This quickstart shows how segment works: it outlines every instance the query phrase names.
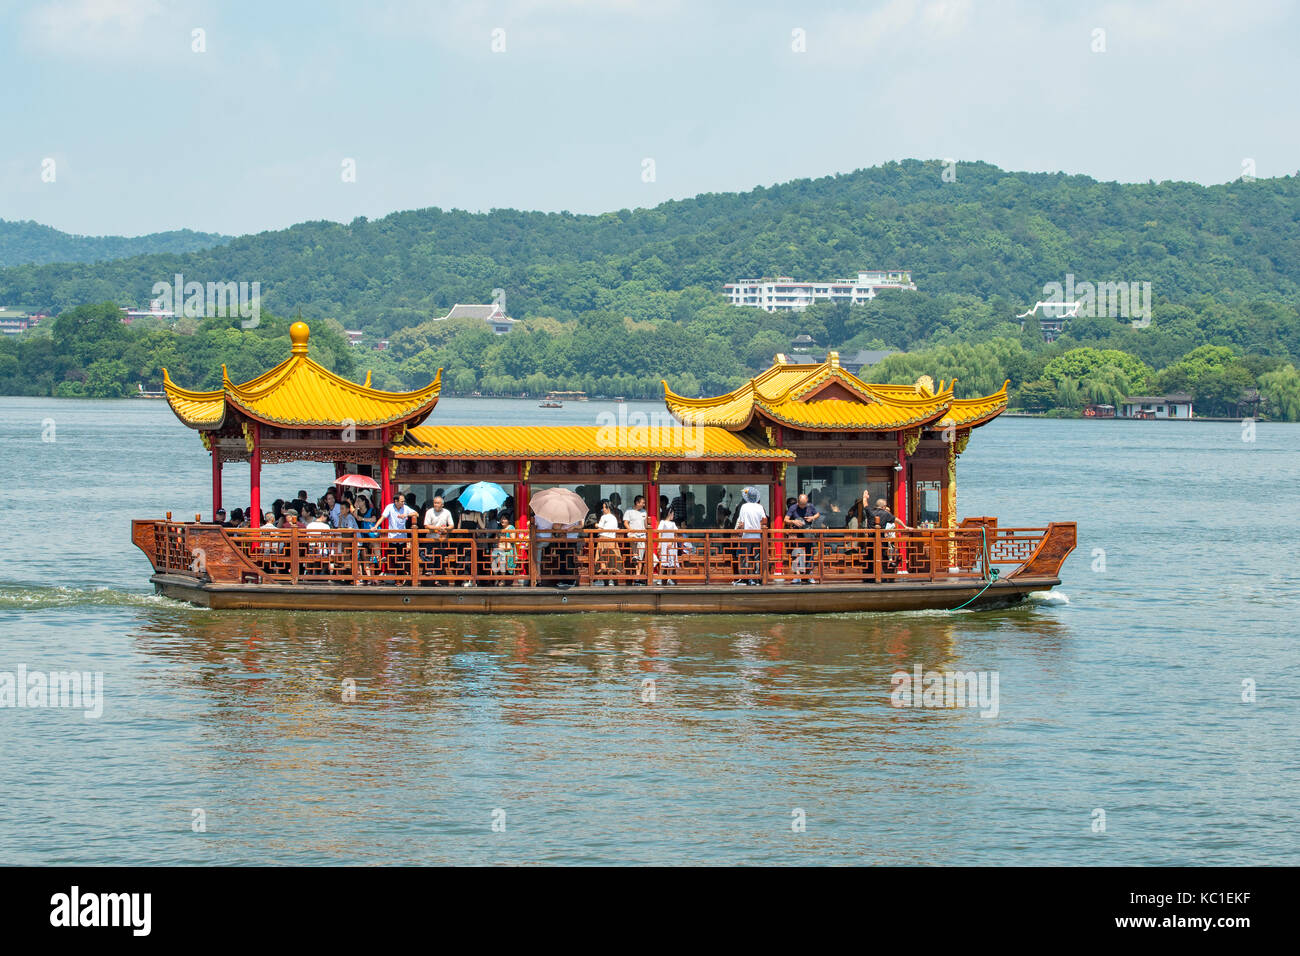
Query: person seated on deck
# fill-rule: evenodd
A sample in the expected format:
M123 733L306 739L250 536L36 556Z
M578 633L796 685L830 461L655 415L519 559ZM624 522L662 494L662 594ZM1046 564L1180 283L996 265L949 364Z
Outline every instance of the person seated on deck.
M213 524L222 527L226 527L230 525L227 519L227 512L223 509L218 509L214 514Z
M268 560L283 554L286 545L276 536L277 540L262 540L254 546L256 550L268 558L266 570L272 573L282 573L286 569L283 562ZM272 511L267 511L264 516L264 521L259 530L274 532L278 532L279 526Z
M785 518L786 526L798 529L809 529L821 515L806 493L799 493L795 504L788 509ZM791 535L791 572L799 576L807 573L808 559L808 551L812 543L811 535L795 533ZM802 579L796 576L791 583L800 584ZM809 577L808 584L816 584L815 578Z
M433 545L422 548L422 558L432 561L432 574L437 575L448 574L448 558L451 549L448 540L448 532L455 526L451 511L444 507L443 498L439 495L434 498L431 506L425 514L423 524ZM440 586L443 582L435 581L433 586Z
M286 507L283 511L281 521L279 527L284 530L290 530L301 527L299 523L299 513L297 509L293 507Z
M235 508L230 516L229 527L239 528L246 527L246 521L243 509Z
M306 555L314 559L310 568L304 568L304 573L326 573L325 563L329 556L330 550L329 546L325 542L308 540L306 546ZM317 513L303 529L313 535L331 530L330 525L324 519L324 515Z
M683 521L678 525L676 538L679 542L679 559L684 564L690 558L695 556L697 548L689 536L680 533L689 529L692 523L689 521Z

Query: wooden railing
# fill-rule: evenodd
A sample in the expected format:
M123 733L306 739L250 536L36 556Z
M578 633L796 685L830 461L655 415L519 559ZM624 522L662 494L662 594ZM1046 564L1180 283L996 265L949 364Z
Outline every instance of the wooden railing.
M1007 578L1034 564L1034 575L1053 576L1074 545L1074 524L1055 524L1045 528L964 527L955 529L860 530L768 530L749 532L727 530L567 531L379 531L283 529L230 529L209 525L158 521L134 523L133 537L158 570L220 583L323 584L433 586L553 586L563 584L621 586L664 584L691 586L792 583L814 584L983 581L995 572Z

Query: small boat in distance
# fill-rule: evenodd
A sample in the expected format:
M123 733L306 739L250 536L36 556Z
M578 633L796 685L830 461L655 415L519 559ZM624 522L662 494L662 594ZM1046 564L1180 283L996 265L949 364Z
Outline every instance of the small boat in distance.
M587 401L587 394L583 391L550 391L539 404L539 407L546 408L558 408L563 407L564 400L577 401Z

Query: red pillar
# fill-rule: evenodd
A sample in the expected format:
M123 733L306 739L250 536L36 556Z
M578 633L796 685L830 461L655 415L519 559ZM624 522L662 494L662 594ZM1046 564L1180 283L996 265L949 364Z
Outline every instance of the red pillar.
M656 462L647 462L645 494L647 498L647 530L645 540L645 566L644 571L647 585L653 586L655 581L655 558L658 548L656 533L659 517L659 491L656 476Z
M253 423L253 449L250 464L250 507L256 518L255 522L250 519L250 527L260 527L263 522L263 513L260 502L260 478L261 460L260 437L260 423Z
M786 497L784 476L782 472L782 464L774 464L773 481L771 488L772 504L771 529L778 530L783 528L785 509L784 501ZM782 536L774 535L772 557L774 571L783 570L783 545ZM780 433L778 429L778 447L780 447Z
M529 492L529 483L525 477L525 463L521 462L517 466L518 480L516 488L516 507L517 511L515 525L516 529L525 529L529 523L528 514Z
M774 480L772 486L772 528L780 530L783 526L786 493L784 478L781 473L781 465L775 465L774 470Z
M784 474L781 464L774 464L774 481L772 489L773 500L772 505L773 512L771 525L773 529L782 529L785 510L784 502L786 497ZM774 445L778 448L783 448L784 435L782 426L776 425L774 432Z
M211 454L212 458L212 518L215 523L217 513L222 507L222 462L220 448L215 437L212 440Z
M905 445L905 434L900 430L898 440L898 463L901 469L896 472L897 478L896 485L894 514L904 524L908 524L907 509L907 503L909 496L909 488L907 462L907 455ZM907 551L906 544L900 539L898 547L898 571L905 574L907 570Z
M647 519L649 528L656 528L659 518L659 490L655 474L655 462L648 462L646 476Z
M381 494L382 501L379 507L381 511L392 501L392 488L390 476L388 441L389 433L385 428L382 433L383 445L380 451L379 459Z
M894 514L905 523L907 522L907 459L904 434L900 431L898 438L897 463L895 489Z

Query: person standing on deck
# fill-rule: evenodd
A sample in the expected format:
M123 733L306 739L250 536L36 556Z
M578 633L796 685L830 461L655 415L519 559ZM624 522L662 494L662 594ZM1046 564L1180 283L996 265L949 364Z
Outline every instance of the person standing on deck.
M407 529L409 520L416 516L416 512L408 506L401 492L394 491L391 503L381 513L380 520L385 523L390 532L388 537L392 538L403 537L401 532Z
M757 585L761 583L762 571L762 530L767 520L767 513L760 503L758 491L751 487L745 487L742 492L743 503L738 510L735 528L742 530L741 553L742 557L741 574L748 568L749 574L758 576L734 582L738 584Z
M432 505L424 515L424 528L429 531L434 542L432 550L434 574L446 574L449 552L448 533L454 526L454 520L451 511L444 507L444 499L439 495L434 497ZM436 587L444 582L435 582Z
M341 530L348 529L355 530L359 530L359 525L353 513L351 502L346 499L338 503L338 517L336 521L336 527Z
M874 509L870 509L868 513L871 519L871 527L883 528L891 524L896 529L909 530L908 526L888 510L887 503L884 498L878 498Z
M657 562L661 573L666 575L675 573L678 566L678 548L674 532L678 530L678 525L674 519L674 510L670 507L663 512L657 526L658 550ZM676 581L669 576L662 579L656 579L656 584L676 585Z
M628 530L633 560L640 578L637 583L644 584L645 541L648 518L646 507L646 499L644 495L635 495L633 507L623 513L623 526Z
M788 509L784 521L790 527L808 530L821 516L815 505L811 503L808 493L800 493L795 504ZM796 574L803 575L807 570L808 547L812 543L810 534L790 534L792 543L791 560L791 570ZM801 584L801 578L795 577L792 583ZM808 583L815 584L816 580L810 577Z

